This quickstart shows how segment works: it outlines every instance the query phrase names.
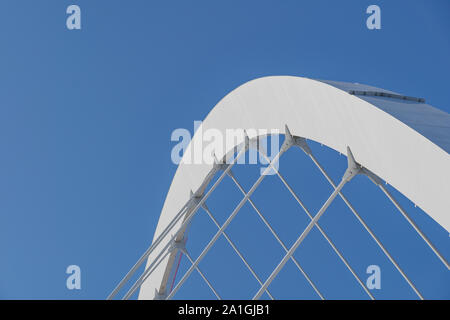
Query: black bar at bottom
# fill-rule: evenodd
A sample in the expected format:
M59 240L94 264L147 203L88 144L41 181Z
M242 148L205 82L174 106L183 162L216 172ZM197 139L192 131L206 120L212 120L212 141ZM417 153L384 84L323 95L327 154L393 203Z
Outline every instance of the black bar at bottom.
M144 301L135 301L63 300L2 300L0 304L1 311L6 315L10 310L16 317L23 313L30 313L35 319L37 315L57 315L59 319L78 317L82 320L98 315L101 320L110 314L117 318L123 319L119 314L125 315L124 319L134 319L138 317L144 319L190 319L194 320L201 319L285 319L308 318L312 319L329 314L337 318L344 316L347 317L352 315L363 318L369 315L384 317L391 315L393 310L400 311L403 319L407 313L416 313L419 307L431 307L434 315L438 312L438 307L444 307L447 311L450 303L444 300L438 301L407 301L395 300L361 301L339 300L315 301L284 300L266 301L226 300L221 301L199 300Z

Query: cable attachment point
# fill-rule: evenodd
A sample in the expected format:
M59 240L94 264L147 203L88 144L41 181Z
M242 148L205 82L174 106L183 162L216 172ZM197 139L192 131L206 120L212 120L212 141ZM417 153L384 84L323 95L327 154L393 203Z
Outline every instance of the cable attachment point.
M213 154L214 159L214 163L213 168L215 172L221 171L225 171L228 167L231 164L226 163L225 159L222 159L220 162L217 158L215 154Z
M292 135L287 125L285 125L285 139L280 149L280 154L284 153L285 152L291 147L295 144L295 139Z
M378 186L382 184L383 183L382 179L375 174L371 171L363 167L361 171L361 173L367 176L374 184Z
M171 244L168 250L171 254L174 250L178 250L184 253L186 251L185 244L186 242L184 236L181 240L177 241L175 241L175 239L171 241Z
M159 292L156 288L155 291L154 300L166 300L167 296L167 293L164 291L163 293L159 293Z
M196 207L202 197L202 196L195 193L191 190L190 191L190 197L189 202L187 206L187 209L188 211Z
M290 147L294 146L294 145L302 149L305 153L309 155L313 153L312 152L305 138L297 136L293 136L290 131L287 125L285 125L285 140L281 148L282 153L283 152L287 151Z
M294 138L294 144L300 148L308 155L312 155L312 151L309 146L305 138L296 136Z
M361 165L355 161L354 157L351 151L350 147L347 146L347 151L348 167L344 174L343 178L341 178L347 182L348 182L356 175L361 172Z

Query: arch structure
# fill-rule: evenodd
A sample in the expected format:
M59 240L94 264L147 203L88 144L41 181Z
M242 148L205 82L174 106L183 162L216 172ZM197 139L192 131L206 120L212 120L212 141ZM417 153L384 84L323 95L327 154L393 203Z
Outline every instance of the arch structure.
M228 129L247 129L249 134L235 144L243 148L256 138L249 129L276 129L287 135L281 151L295 144L310 154L306 141L313 140L348 156L349 167L341 182L335 184L324 172L335 191L317 214L311 216L310 229L316 225L320 216L335 196L340 195L356 215L357 213L339 191L356 173L363 173L380 186L448 268L448 263L392 197L385 188L383 181L391 185L418 206L446 230L450 232L450 115L425 103L424 99L405 96L389 91L361 84L319 80L290 76L271 76L257 79L247 82L226 95L210 112L201 125L203 131L213 128L224 132ZM173 295L167 285L177 250L185 252L182 245L184 230L195 212L202 207L209 193L205 190L216 174L226 175L233 163L194 164L188 163L183 159L176 172L165 201L151 246L132 270L134 272L140 264L146 261L145 271L131 289L131 294L139 289L139 299L171 298ZM286 261L310 230L306 230L292 248L286 248L286 255L279 267ZM258 281L262 284L260 292L254 296L258 299L276 275L276 269L270 279ZM184 157L201 137L199 128L193 138ZM424 298L400 268L396 266L420 298ZM195 262L190 258L193 270L197 269L202 255ZM222 235L228 223L218 227L218 235ZM252 190L245 194L243 201L248 201ZM218 149L217 159L225 155ZM395 265L387 250L381 247ZM382 246L376 236L371 234L378 244ZM236 152L230 147L225 153ZM360 220L367 230L372 231Z

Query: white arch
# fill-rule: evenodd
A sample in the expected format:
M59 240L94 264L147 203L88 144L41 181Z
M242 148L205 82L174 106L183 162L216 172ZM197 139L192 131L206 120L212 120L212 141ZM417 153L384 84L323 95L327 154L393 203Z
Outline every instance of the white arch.
M350 146L356 160L397 189L448 231L450 230L450 158L448 153L434 142L376 105L325 82L292 76L275 76L257 79L246 83L231 92L214 107L202 123L202 130L214 128L223 132L227 129L277 129L284 133L284 126L288 126L292 134L319 142L341 153L346 154L346 147ZM197 192L213 166L208 164L186 164L182 162L176 172L163 207L154 237L154 241L189 199L191 190ZM168 255L141 287L139 299L154 299L155 289L165 289L164 274L171 262ZM149 257L147 265L155 258L159 250L168 242L173 231L159 245ZM189 148L202 138L197 131Z

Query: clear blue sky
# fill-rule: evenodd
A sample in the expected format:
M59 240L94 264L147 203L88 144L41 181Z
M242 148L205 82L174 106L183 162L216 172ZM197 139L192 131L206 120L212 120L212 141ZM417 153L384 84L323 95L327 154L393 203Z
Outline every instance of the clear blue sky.
M225 94L246 81L266 75L292 75L364 83L413 96L423 97L435 107L450 113L449 78L450 70L450 1L296 1L173 1L3 0L0 6L0 298L104 299L150 243L160 211L176 167L170 160L171 132L177 128L193 129L193 121L202 119ZM450 298L450 275L374 186L359 176L345 188L345 192L427 298ZM365 268L371 264L381 265L382 289L373 293L378 298L414 298L414 294L341 202L337 201L323 217L323 227L346 254L362 278L366 279ZM365 298L364 294L317 233L313 232L297 252L297 256L328 298ZM282 251L270 237L257 237L258 232L265 232L247 205L241 217L246 223L231 225L230 232L262 277L266 277L282 256ZM279 202L285 197L283 213L270 195L283 185L270 176L254 196L255 203L263 209L288 243L292 243L307 223L306 216L286 194L280 191ZM224 297L249 298L258 285L240 264L216 250L200 265ZM290 150L279 167L314 212L332 191L299 151ZM317 298L291 264L270 289L276 297ZM450 256L448 233L407 200L401 202L449 260ZM207 203L222 222L239 200L239 195L228 180L230 200L225 201L217 194ZM318 145L312 146L336 180L342 173L346 158ZM201 239L189 241L191 253L197 255L214 229L202 215L194 222L192 229L208 230ZM66 30L66 7L71 4L80 5L82 12L82 31ZM213 297L195 273L190 286L182 289L177 297ZM82 273L82 290L67 290L65 269L70 264L80 265ZM366 28L366 7L378 3L382 12L382 30L371 31ZM247 189L255 179L257 169L246 172L238 167L236 173ZM240 268L235 274L238 283L231 284L230 276L217 277L235 265ZM280 218L285 213L291 216L291 224L283 224ZM216 249L230 250L222 238ZM241 236L250 233L256 235L246 242ZM387 225L380 222L383 216L391 222ZM183 259L181 269L187 266Z

